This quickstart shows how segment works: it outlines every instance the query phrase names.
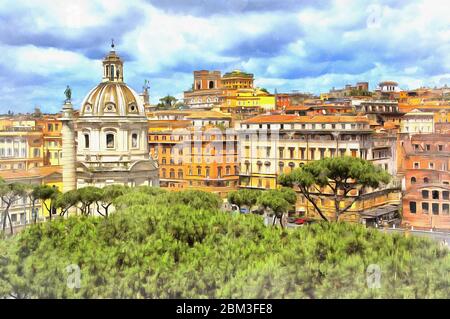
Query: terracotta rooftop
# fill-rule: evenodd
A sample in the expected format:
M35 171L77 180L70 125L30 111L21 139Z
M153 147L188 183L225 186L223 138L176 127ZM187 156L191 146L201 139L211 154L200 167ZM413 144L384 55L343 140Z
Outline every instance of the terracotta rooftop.
M56 173L62 174L62 166L41 166L43 167L38 167L27 170L0 170L0 177L6 180L16 180L34 178L45 177L50 175Z
M329 116L319 115L309 116L287 115L264 115L260 116L254 117L242 122L246 124L265 123L357 123L369 123L368 117L364 116L335 116L331 115Z
M311 109L311 106L297 105L288 105L290 106L286 106L285 110L288 111L302 111Z

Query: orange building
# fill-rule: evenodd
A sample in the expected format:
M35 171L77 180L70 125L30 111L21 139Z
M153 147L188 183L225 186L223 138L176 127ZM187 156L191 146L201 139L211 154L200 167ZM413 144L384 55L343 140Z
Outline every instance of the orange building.
M36 121L36 126L41 127L43 134L44 143L43 147L44 165L61 165L62 151L62 137L61 133L62 125L61 121L55 117L49 116L45 116Z
M194 111L163 111L153 113L149 123L149 138L150 154L159 162L160 186L175 190L177 189L190 188L200 189L217 193L223 196L229 191L237 187L239 176L237 149L237 135L231 130L227 130L231 121L230 115L214 111Z
M428 229L432 228L450 230L449 194L450 188L450 174L449 170L450 160L450 134L435 134L419 134L408 137L404 137L400 142L402 147L399 165L404 176L403 186L404 190L403 195L403 225L417 228Z
M223 92L221 80L221 71L216 71L201 70L199 71L194 71L194 81L192 85L192 89L184 92L184 102L188 107L196 109L209 109L220 106L223 100Z

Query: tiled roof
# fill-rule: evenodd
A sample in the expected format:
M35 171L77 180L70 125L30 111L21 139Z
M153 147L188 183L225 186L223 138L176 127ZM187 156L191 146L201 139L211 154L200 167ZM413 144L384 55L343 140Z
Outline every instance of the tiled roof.
M298 111L296 110L300 111L307 110L311 109L311 106L297 105L288 105L290 106L286 106L285 110L288 111Z
M328 116L319 115L309 116L287 115L264 115L260 116L254 117L242 122L246 124L269 123L356 123L354 122L363 123L369 123L368 117L364 116L336 116L332 115Z

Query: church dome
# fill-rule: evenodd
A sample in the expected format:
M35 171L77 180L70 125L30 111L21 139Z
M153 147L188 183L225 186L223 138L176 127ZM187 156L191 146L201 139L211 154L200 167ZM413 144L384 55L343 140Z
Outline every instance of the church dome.
M145 116L144 108L137 93L124 83L115 82L111 82L102 82L89 92L83 101L80 112L80 116Z
M123 62L114 49L114 44L112 44L110 53L103 59L103 81L90 91L82 102L80 112L81 117L101 116L112 117L145 116L145 111L140 96L123 82Z

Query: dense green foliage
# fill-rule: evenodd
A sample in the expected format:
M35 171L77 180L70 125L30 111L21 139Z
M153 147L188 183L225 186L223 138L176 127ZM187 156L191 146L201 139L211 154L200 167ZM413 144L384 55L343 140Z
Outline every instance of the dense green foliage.
M264 226L259 215L231 215L211 206L215 201L212 194L195 191L175 193L140 189L140 192L129 192L115 199L114 203L119 209L107 218L76 216L31 226L16 236L0 241L0 297L81 298L203 298L211 297L282 298L375 298L379 297L394 298L450 298L450 256L449 251L426 239L384 234L377 230L366 229L359 225L341 223L319 223L292 230ZM371 263L381 266L381 285L379 289L368 288L366 281L366 269ZM66 267L72 263L81 268L81 288L70 289L67 284L68 273Z
M229 192L227 196L228 201L232 204L234 204L241 208L242 207L246 207L250 209L257 204L258 197L260 196L261 192L260 190L248 189L243 188L238 190Z
M289 173L280 175L278 181L281 185L297 187L304 197L313 205L315 209L324 220L328 219L317 204L318 200L326 198L334 201L335 220L339 220L339 217L350 209L355 202L360 198L361 192L368 188L378 188L381 184L386 184L390 181L391 177L386 171L379 167L375 166L372 162L359 158L345 156L340 157L328 158L310 162L303 166L295 169ZM351 191L357 191L357 195L350 196ZM344 205L340 204L348 199L352 199ZM325 191L321 190L324 188L328 189Z

